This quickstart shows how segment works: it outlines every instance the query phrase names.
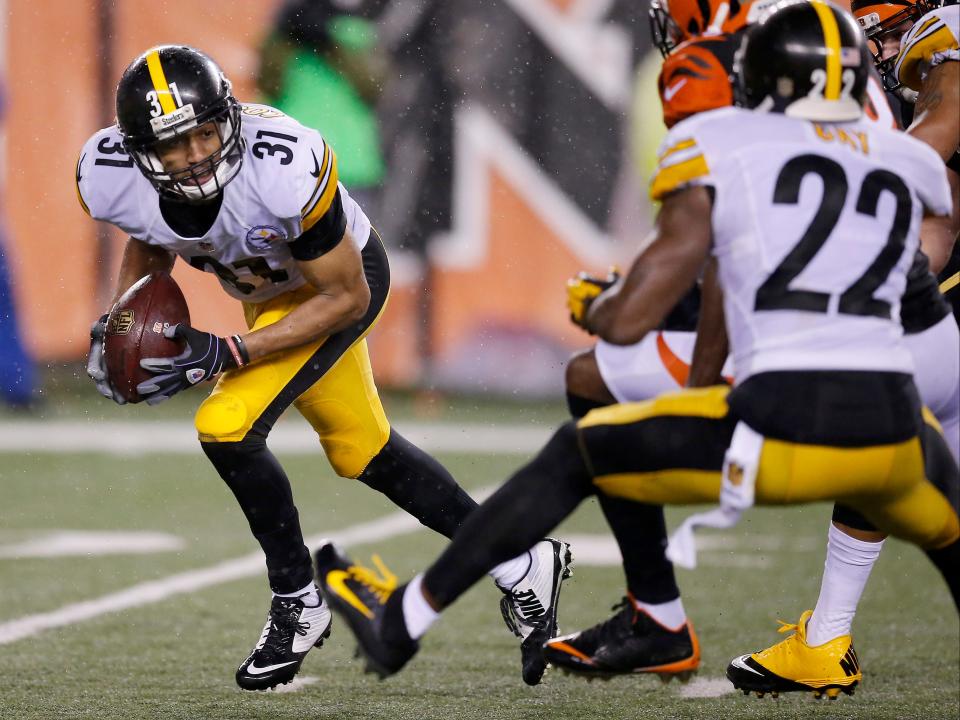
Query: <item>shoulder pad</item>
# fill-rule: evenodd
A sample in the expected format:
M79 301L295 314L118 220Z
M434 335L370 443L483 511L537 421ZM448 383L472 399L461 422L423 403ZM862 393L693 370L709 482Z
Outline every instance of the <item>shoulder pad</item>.
M124 201L133 185L140 180L146 181L122 146L120 135L115 125L96 132L85 144L79 155L75 171L76 190L81 207L93 218L114 223L126 227L121 218L133 203Z
M245 104L242 109L243 114L242 125L250 157L247 172L255 172L261 179L258 183L267 204L278 218L302 223L302 229L307 229L330 208L339 183L335 153L317 131L304 126L292 118L269 106Z
M960 7L952 5L933 10L921 17L902 39L899 53L894 61L894 73L899 82L914 90L919 91L926 74L933 67L947 60L960 61L960 46L958 40L960 17Z
M731 70L734 45L729 35L695 38L680 45L665 59L658 84L662 103L664 124L669 128L684 119L698 113L731 105L733 98L729 77Z

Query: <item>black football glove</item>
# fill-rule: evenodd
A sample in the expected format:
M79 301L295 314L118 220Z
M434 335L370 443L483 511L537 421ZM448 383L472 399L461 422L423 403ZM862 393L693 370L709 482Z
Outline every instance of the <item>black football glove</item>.
M139 365L156 376L137 385L137 392L150 405L157 405L182 390L214 377L223 371L243 366L249 361L239 336L224 338L205 332L196 330L184 324L177 324L164 329L164 336L173 339L183 339L186 344L185 350L178 356L166 358L143 358Z
M91 326L91 342L88 355L87 374L94 381L98 391L105 397L121 405L126 403L125 398L119 394L109 381L106 366L104 352L104 341L108 316L106 313Z

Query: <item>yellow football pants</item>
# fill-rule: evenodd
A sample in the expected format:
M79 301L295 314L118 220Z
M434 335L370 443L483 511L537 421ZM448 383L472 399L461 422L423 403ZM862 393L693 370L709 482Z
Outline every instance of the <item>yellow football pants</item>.
M728 386L673 392L645 402L616 405L591 411L578 424L582 446L599 492L650 504L716 503L719 499L723 458L736 424L727 407ZM836 500L859 511L881 530L927 548L940 548L960 538L960 523L948 500L925 478L923 453L917 436L901 443L863 447L839 447L801 444L769 439L763 441L755 489L757 505L792 504Z
M332 467L342 477L357 478L388 441L390 430L373 378L365 336L378 320L385 306L388 282L381 282L382 293L373 292L369 323L354 336L326 338L292 349L279 352L241 369L229 371L221 375L214 389L195 414L195 425L202 442L239 442L251 432L266 435L281 412L292 403L315 430ZM247 324L252 331L277 322L315 294L312 288L306 286L262 303L244 305ZM368 242L372 252L383 252L374 235Z

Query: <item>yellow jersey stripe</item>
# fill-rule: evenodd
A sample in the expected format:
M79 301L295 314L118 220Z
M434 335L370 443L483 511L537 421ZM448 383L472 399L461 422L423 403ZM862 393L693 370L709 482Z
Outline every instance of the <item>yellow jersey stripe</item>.
M726 398L730 390L729 386L720 385L711 387L698 389L687 389L671 393L666 393L648 401L618 404L592 410L577 423L579 429L605 425L625 425L657 417L698 417L716 419L724 417L728 411Z
M836 18L830 6L820 0L813 0L811 4L818 15L823 30L826 53L826 84L824 92L825 100L838 100L840 96L842 71L840 53L840 35Z
M913 41L907 46L901 49L901 53L896 60L895 71L897 78L905 85L915 90L920 90L922 83L920 72L921 64L925 62L929 63L936 52L943 52L958 48L958 44L949 27L944 25L924 37Z
M148 70L162 110L165 115L174 112L177 108L165 76L160 59L158 50L155 49L148 52L147 57L147 62Z
M89 208L82 195L79 184L81 178L80 173L80 167L85 155L81 155L78 159L75 175L75 187L78 200L85 213L92 216Z
M82 208L87 215L91 215L90 210L83 198L79 187L79 183L75 184L77 197Z
M316 222L320 220L329 209L332 203L338 189L338 176L335 155L332 149L328 147L330 155L329 162L329 176L327 180L325 188L313 206L304 216L301 222L301 233L309 230Z
M709 175L709 169L704 156L700 154L682 162L659 170L651 183L650 194L651 199L657 201L666 195L692 180Z
M677 152L696 146L696 142L693 138L679 142L671 147L658 156L658 163L664 160Z
M945 294L960 284L960 272L957 272L942 282L939 287L941 294Z
M330 149L328 145L325 145L322 164L320 166L316 183L310 197L301 209L301 217L305 214L310 206L314 203L318 192L320 191L326 179L328 165L329 161Z

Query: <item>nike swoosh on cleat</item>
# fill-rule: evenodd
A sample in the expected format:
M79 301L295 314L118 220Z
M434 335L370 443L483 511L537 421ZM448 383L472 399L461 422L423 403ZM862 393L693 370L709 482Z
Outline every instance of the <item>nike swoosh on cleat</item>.
M748 655L744 655L736 658L732 660L731 665L740 669L746 670L759 676L763 678L763 675L753 668L747 665L744 661L745 659L751 657Z
M312 154L315 167L313 172L312 170L309 174L315 178L319 178L320 174L320 166L316 157L315 153L311 147L311 154Z
M261 675L293 664L298 661L290 661L288 662L261 667L252 664L247 667L245 672L251 675Z
M327 585L333 589L337 596L344 600L367 618L372 619L375 615L346 584L345 579L349 577L349 573L342 570L332 570L327 573L326 580Z

